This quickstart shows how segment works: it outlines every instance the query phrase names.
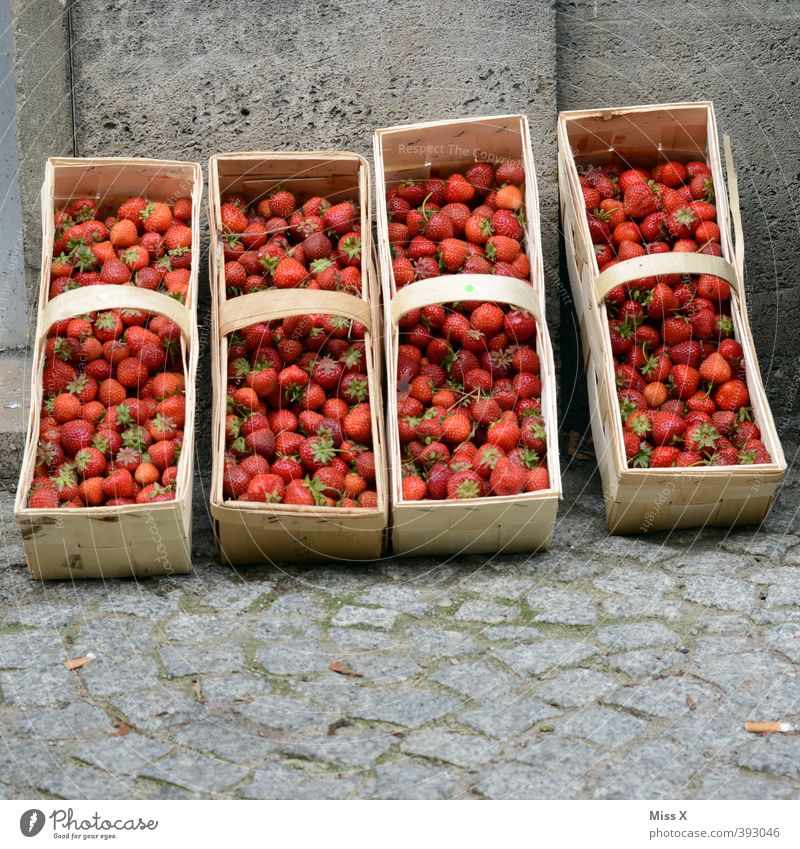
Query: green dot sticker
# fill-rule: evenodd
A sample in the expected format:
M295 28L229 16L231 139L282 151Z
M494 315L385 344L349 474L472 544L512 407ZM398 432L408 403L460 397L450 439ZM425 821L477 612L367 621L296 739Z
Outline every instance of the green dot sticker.
M467 284L465 288L466 292L470 293L474 290L474 286L471 284Z

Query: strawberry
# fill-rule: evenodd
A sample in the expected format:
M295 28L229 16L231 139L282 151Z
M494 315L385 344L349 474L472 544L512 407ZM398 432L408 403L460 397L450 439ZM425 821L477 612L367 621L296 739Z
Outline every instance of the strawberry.
M732 371L730 366L726 359L718 352L714 352L704 359L700 367L699 371L701 379L713 385L717 385L725 383L731 379L732 375Z
M723 383L716 390L714 394L714 401L718 409L723 410L736 411L748 405L750 399L748 390L746 384L737 378Z
M663 445L674 442L681 437L686 429L686 425L683 419L679 416L672 413L662 412L657 412L653 418L652 425L652 440L658 445Z
M641 180L637 180L624 190L623 203L625 214L633 218L642 218L658 211L658 198L651 185Z
M140 214L145 232L153 232L164 233L168 230L172 223L172 212L167 204L159 202L150 202Z
M525 469L515 464L506 457L499 457L490 475L490 486L495 495L502 496L515 495L523 491L527 483L528 473Z

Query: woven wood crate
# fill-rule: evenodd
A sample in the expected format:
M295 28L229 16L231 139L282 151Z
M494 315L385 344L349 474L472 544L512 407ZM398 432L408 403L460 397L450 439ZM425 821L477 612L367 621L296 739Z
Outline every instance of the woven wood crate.
M558 127L561 210L570 282L580 323L591 410L592 434L602 479L609 530L623 534L708 525L727 526L759 523L764 519L785 474L786 462L763 386L747 314L744 280L744 244L736 178L729 143L725 138L728 189L726 193L713 106L709 101L567 112L560 114ZM715 274L732 284L731 313L735 337L743 346L747 380L754 416L773 462L767 464L656 469L628 469L624 452L621 421L616 395L613 359L608 335L605 296L612 287L629 280L660 273ZM578 166L606 161L615 152L633 167L653 161L656 154L682 161L704 158L712 171L721 236L722 258L686 253L669 253L628 260L600 274L585 217L585 207L578 179Z
M34 577L44 579L106 578L187 573L191 567L191 540L195 383L198 348L196 318L198 263L193 261L186 306L166 295L129 286L96 286L73 290L48 300L54 231L53 210L73 198L84 196L97 198L101 209L115 207L128 197L140 195L152 200L170 201L182 196L193 198L192 235L196 258L199 241L199 215L203 185L200 164L143 159L52 159L48 160L41 194L43 233L41 282L31 384L31 408L26 446L15 502L15 516L20 527L29 567ZM98 507L51 510L30 509L26 505L35 465L39 430L44 352L48 330L56 321L97 310L116 308L140 309L168 316L182 329L181 347L186 386L186 421L174 501L118 507Z
M392 516L392 543L396 555L433 555L533 551L549 546L562 489L558 456L555 372L545 313L544 284L540 231L538 195L527 120L522 114L483 118L435 122L380 129L374 135L379 257L385 314L384 325L387 359L387 436L391 472ZM470 299L484 299L525 308L538 319L537 348L541 364L543 416L546 424L550 486L547 490L513 496L479 498L466 501L407 501L402 498L397 402L397 320L410 308L464 299L467 284ZM385 198L386 186L399 180L427 178L434 167L442 178L484 157L495 163L509 158L521 161L526 171L525 198L527 249L531 263L532 286L520 281L488 275L449 275L416 282L397 292L393 278Z
M388 517L388 485L384 445L381 382L381 346L379 290L372 260L372 247L369 164L361 156L344 152L251 152L213 155L209 165L210 276L212 292L213 468L210 500L218 548L222 561L231 565L271 562L343 561L378 559L384 550ZM370 328L365 336L378 496L378 508L306 507L282 504L257 504L224 499L222 486L225 445L225 415L227 368L227 334L252 323L303 314L328 312L354 318ZM221 223L219 213L221 197L235 192L252 201L279 184L293 192L300 202L316 194L338 199L357 198L361 210L363 298L342 293L301 289L261 291L228 299L225 289Z

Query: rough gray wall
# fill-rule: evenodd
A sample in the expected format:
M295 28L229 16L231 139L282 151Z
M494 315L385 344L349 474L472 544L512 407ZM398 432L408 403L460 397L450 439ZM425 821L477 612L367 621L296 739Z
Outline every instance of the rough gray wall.
M11 0L14 60L17 104L17 128L24 241L25 274L28 297L28 312L34 322L38 291L41 250L41 220L39 194L47 158L51 156L68 156L73 154L73 133L70 82L68 20L64 2L59 0Z
M746 234L746 283L750 316L764 380L781 429L785 430L788 418L800 412L800 362L796 353L800 335L800 291L796 275L800 221L798 208L800 145L798 126L798 79L800 4L791 0L760 0L746 3L733 0L639 0L635 3L618 0L558 0L557 9L558 104L563 109L709 99L714 101L720 132L731 135L738 176Z
M474 6L460 2L299 2L290 4L276 1L165 4L156 0L135 3L79 0L74 7L76 128L79 155L147 155L200 160L204 165L211 153L251 149L350 149L371 157L373 128L414 121L509 112L529 113L547 220L556 216L554 8L549 0L515 0L486 6L487 15L476 15ZM551 272L557 267L557 231L551 225L544 249ZM125 33L125 50L119 50L119 33Z

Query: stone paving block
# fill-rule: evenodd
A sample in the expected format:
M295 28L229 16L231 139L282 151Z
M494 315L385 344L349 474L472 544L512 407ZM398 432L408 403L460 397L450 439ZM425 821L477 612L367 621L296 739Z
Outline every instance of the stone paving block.
M351 661L346 655L344 662L345 668L353 669L362 673L365 680L378 685L394 684L415 679L423 673L422 667L408 655L389 653L371 653L353 657ZM339 673L328 673L332 675Z
M452 775L445 769L403 762L403 763L388 763L375 768L376 782L370 794L372 799L448 799L453 798L455 783Z
M22 706L62 704L77 698L78 691L73 673L67 670L62 663L44 665L40 668L31 668L13 671L0 672L0 692L5 703Z
M52 633L25 630L8 633L0 633L0 668L7 669L23 669L31 667L39 667L43 664L49 664L63 663L67 658L66 649L60 638Z
M677 633L666 627L663 623L656 621L649 621L629 624L613 625L598 629L598 639L611 650L626 651L648 646L669 645L679 645L681 641Z
M191 699L181 693L162 688L137 692L114 697L111 702L116 709L121 712L131 725L146 732L154 732L164 728L184 723L198 718L205 713L205 706L196 700Z
M785 737L777 735L755 739L742 749L737 756L737 764L750 770L761 773L766 773L787 778L794 782L800 781L800 739L796 737Z
M796 607L800 605L800 576L793 581L769 585L767 592L767 597L765 602L766 608L791 607Z
M595 705L588 705L556 724L555 732L557 736L578 737L609 748L618 748L629 743L645 731L648 722L623 711L617 711Z
M267 755L276 749L276 745L273 741L227 717L216 716L188 723L175 732L174 739L181 747L197 750L240 765L259 766Z
M750 611L755 607L756 599L756 589L754 585L746 581L722 576L689 576L686 580L684 594L685 598L696 603L725 610Z
M509 621L517 618L519 612L516 608L490 601L472 599L464 602L455 613L454 620L462 622L476 622L492 624Z
M696 794L696 798L705 799L733 800L787 799L792 796L792 787L765 777L750 774L742 770L726 767L720 767L708 773L704 778L702 784Z
M285 592L278 596L269 608L271 614L279 614L283 615L290 614L296 615L305 619L324 619L328 615L325 607L313 594L303 591Z
M484 568L467 576L457 584L458 589L478 595L482 598L496 598L511 601L515 601L519 599L533 588L534 580L531 576L515 576Z
M565 740L548 733L536 737L521 748L514 750L511 754L512 759L543 769L556 775L565 775L583 778L594 769L603 769L607 766L608 756L603 750L579 740Z
M45 740L58 740L101 735L113 730L111 721L102 710L85 702L75 701L62 708L54 707L35 707L27 709L21 718L13 724L22 735L30 735Z
M328 638L339 650L368 653L379 650L392 648L395 644L394 638L386 633L344 628L331 627L328 631Z
M680 799L686 797L689 788L704 763L702 757L684 745L668 740L658 739L631 751L627 758L611 769L599 774L593 797L597 799Z
M222 760L191 752L184 752L171 757L144 766L139 772L140 776L176 785L207 795L223 794L226 789L248 777L250 770L228 763Z
M340 609L331 620L331 624L344 627L361 626L370 628L391 629L396 621L398 613L384 608L367 608L348 605Z
M125 659L108 660L99 657L82 667L76 674L82 681L88 692L94 696L106 696L133 691L144 688L158 687L158 670L156 664L150 657L140 656L132 656Z
M534 698L506 696L476 709L467 711L459 715L459 721L486 735L502 740L508 740L526 731L541 720L556 716L560 713L558 709L539 699Z
M249 721L274 729L289 730L295 730L321 722L323 718L321 713L301 701L282 696L272 695L263 695L248 703L237 704L234 709L237 713Z
M473 699L479 702L489 700L496 696L501 697L513 691L518 685L518 679L493 664L482 661L471 661L467 660L455 665L444 667L430 676L430 680L434 681Z
M540 612L534 617L534 621L553 624L576 625L590 625L595 623L597 618L595 604L591 597L586 594L564 590L560 588L545 587L529 593L527 600L529 607Z
M82 742L72 747L70 754L76 758L111 774L119 774L132 775L169 753L173 748L159 740L132 732L122 736L107 736Z
M723 540L721 546L724 550L736 553L741 553L753 557L761 557L779 560L799 541L796 535L784 533L770 533L762 530L758 530L750 534L745 532L730 535Z
M189 641L197 643L210 643L214 642L227 643L244 634L243 617L236 617L225 614L209 613L183 613L174 617L164 626L163 633L168 639L178 641Z
M274 591L275 587L274 583L269 581L247 582L241 581L219 585L202 597L202 603L223 612L241 612L246 610L258 599L268 595Z
M345 776L333 775L310 776L299 770L280 763L270 763L255 772L252 782L242 784L238 795L246 799L294 799L298 800L345 799L352 797L359 786L360 780Z
M74 620L84 616L84 611L78 606L63 606L44 603L30 605L13 609L3 617L3 625L21 625L27 627L42 628L51 630L64 627Z
M476 647L474 639L470 636L461 632L412 627L405 631L406 647L421 657L427 659L436 659L450 657L459 657L473 652Z
M367 770L374 766L377 760L398 743L398 739L390 733L379 731L367 731L361 730L350 733L343 729L332 736L306 738L302 737L294 740L282 741L279 745L280 750L289 756L338 765L356 770Z
M617 688L618 682L608 676L596 671L585 669L568 669L550 679L537 684L533 689L533 693L547 702L565 708L581 706L600 699L609 692Z
M675 590L676 581L666 572L656 569L641 569L624 566L619 566L611 569L605 574L595 578L592 582L596 588L606 593L624 595L629 593L644 594L654 597Z
M767 681L773 682L782 676L790 674L794 669L793 665L778 657L767 652L741 652L736 654L724 655L709 658L698 668L693 668L693 675L715 684L724 691L731 692L739 690L752 681L761 681L765 691L767 687ZM800 692L798 692L798 704L800 704Z
M582 782L566 775L560 776L549 772L543 768L511 763L503 763L488 767L480 774L474 788L477 793L489 799L498 800L563 799L572 799L579 795L582 789Z
M622 671L632 677L646 679L654 676L674 667L678 668L686 663L686 655L678 652L673 649L641 649L613 655L605 659L605 663L612 669Z
M603 699L609 704L616 705L649 715L675 719L693 710L706 710L719 700L719 696L708 686L681 676L677 676L621 688Z
M420 690L402 690L396 688L386 692L377 690L365 690L360 699L353 704L347 714L352 717L390 723L410 728L417 728L457 710L462 706L462 702L452 697Z
M269 672L275 675L292 675L309 674L325 671L333 659L327 652L323 651L318 642L311 640L298 639L293 641L288 640L270 644L259 648L255 655L255 660Z
M655 565L682 555L680 550L658 541L656 536L646 539L606 535L600 548L594 548L594 540L592 540L592 555L619 562L620 561L628 563L634 561L643 565Z
M87 766L77 766L67 765L63 769L53 771L41 777L36 783L37 788L53 796L64 799L84 799L88 800L105 799L128 799L134 797L134 784L133 779L94 769Z
M421 617L433 610L444 593L428 589L423 590L406 586L387 585L371 587L360 593L356 600L362 604L378 606L416 617Z
M547 671L576 664L597 653L596 647L589 642L565 640L544 640L539 642L496 651L495 655L512 669L522 675L534 676Z
M228 706L238 702L250 700L271 690L270 686L265 677L258 676L244 672L235 672L230 674L216 675L203 675L200 679L204 703L212 708Z
M499 756L502 750L500 745L494 741L468 733L448 731L437 729L425 729L407 736L400 745L400 750L407 754L420 756L449 763L467 769L473 769L482 765Z
M33 798L32 789L41 777L65 769L65 764L63 750L55 747L39 737L24 737L12 738L7 731L0 739L0 781L28 791L25 798Z
M774 649L780 652L794 662L800 662L800 622L780 625L768 629L765 633L765 642Z
M148 648L151 638L161 630L148 621L140 619L106 618L99 618L84 625L80 628L70 651L70 657L80 657L90 652L99 657L110 659L123 658L133 654L139 654Z
M102 611L111 614L125 614L137 616L147 620L154 621L162 620L171 615L177 610L181 593L177 590L165 596L157 593L157 585L152 582L137 582L133 583L113 582L108 584L107 594L100 602L99 606Z
M544 632L539 629L525 626L501 625L486 627L480 634L487 639L493 641L502 641L527 642L544 637Z
M681 620L686 613L680 602L662 597L631 593L626 595L616 595L604 598L601 604L601 609L606 616L616 618L651 617L655 616L673 622Z

